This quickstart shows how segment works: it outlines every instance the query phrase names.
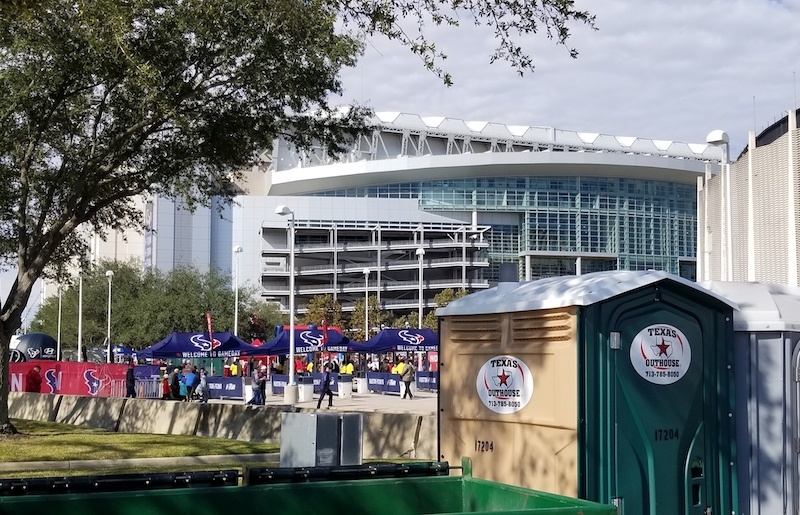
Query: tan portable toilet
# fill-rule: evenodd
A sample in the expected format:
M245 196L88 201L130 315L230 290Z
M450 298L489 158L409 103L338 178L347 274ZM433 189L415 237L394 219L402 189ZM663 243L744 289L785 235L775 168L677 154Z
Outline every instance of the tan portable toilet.
M500 283L497 287L465 296L436 311L440 327L439 459L452 462L466 455L473 460L476 477L619 506L619 513L632 515L732 513L736 512L732 350L727 344L732 338L732 303L684 278L658 271L612 271L518 283Z

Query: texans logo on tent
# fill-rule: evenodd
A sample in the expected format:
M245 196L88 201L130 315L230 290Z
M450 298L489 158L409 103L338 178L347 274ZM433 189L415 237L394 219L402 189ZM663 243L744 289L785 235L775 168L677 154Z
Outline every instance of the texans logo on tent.
M53 393L51 394L57 393L57 384L56 369L47 369L44 374L44 379L46 383L50 390L50 391L46 393Z
M422 334L412 332L410 331L404 330L398 332L398 336L404 341L409 344L414 345L418 345L422 344L425 338Z
M323 336L321 333L317 334L311 331L302 331L300 334L300 339L307 345L312 347L317 348L321 347L323 343Z
M217 348L222 345L222 342L215 338L212 343L207 339L205 334L197 334L192 336L191 336L190 340L193 346L202 351L210 351Z
M102 384L102 380L96 376L96 370L92 369L85 370L83 375L85 383L88 389L88 393L93 396L96 396L99 392L101 388Z

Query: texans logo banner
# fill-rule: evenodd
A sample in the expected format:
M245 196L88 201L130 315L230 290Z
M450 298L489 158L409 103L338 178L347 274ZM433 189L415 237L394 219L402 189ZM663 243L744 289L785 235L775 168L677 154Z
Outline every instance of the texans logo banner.
M48 360L38 360L21 363L10 363L10 392L21 392L24 388L25 375L37 364L41 367L40 373L43 379L41 393L46 394L59 394L107 397L111 396L111 386L113 380L124 381L128 365L122 364L103 364L75 362L56 362Z

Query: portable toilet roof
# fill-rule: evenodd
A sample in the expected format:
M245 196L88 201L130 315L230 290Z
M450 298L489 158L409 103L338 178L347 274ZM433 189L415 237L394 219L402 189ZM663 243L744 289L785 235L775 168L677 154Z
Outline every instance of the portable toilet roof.
M733 312L734 331L800 331L800 288L791 286L780 285L757 282L739 282L707 281L698 283L703 287L736 303L739 307Z
M673 274L661 271L619 271L615 270L576 276L559 276L527 282L499 283L497 287L477 292L452 302L436 311L436 316L469 315L491 313L503 313L557 308L569 306L588 306L658 282L668 280L713 297L737 310L737 305L726 297L702 287L697 283Z

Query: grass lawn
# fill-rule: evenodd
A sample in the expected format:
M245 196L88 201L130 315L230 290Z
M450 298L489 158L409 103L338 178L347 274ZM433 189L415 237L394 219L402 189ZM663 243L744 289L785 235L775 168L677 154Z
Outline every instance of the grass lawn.
M232 455L232 463L236 462L234 455L279 452L279 444L190 436L116 433L94 428L55 423L13 419L12 423L20 430L20 435L0 435L0 462L53 461L177 457L211 455ZM211 468L225 468L215 466Z

